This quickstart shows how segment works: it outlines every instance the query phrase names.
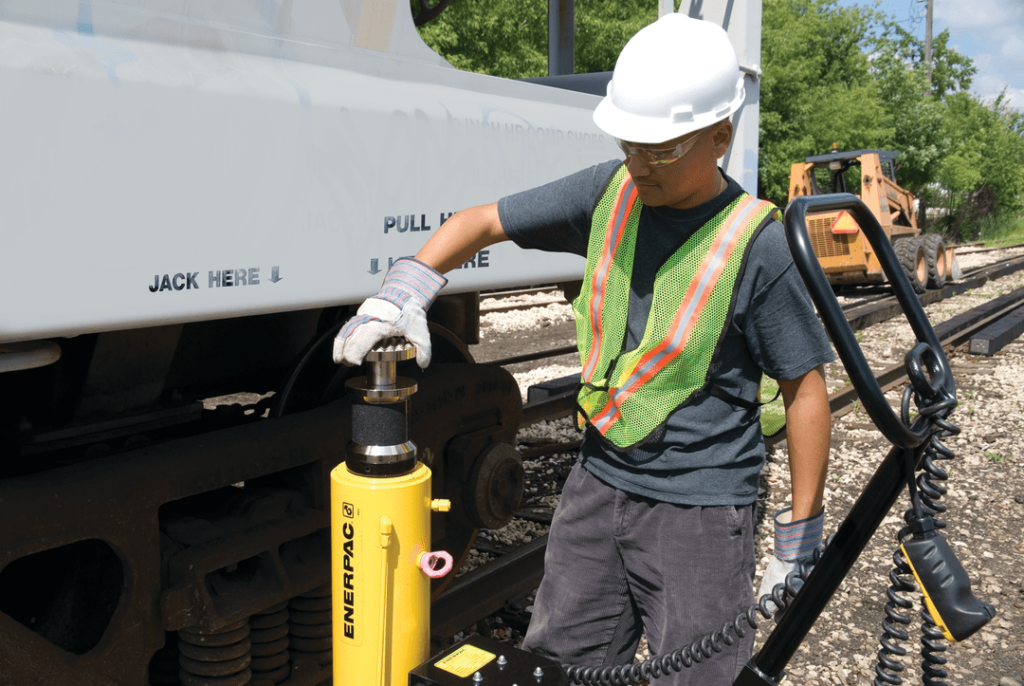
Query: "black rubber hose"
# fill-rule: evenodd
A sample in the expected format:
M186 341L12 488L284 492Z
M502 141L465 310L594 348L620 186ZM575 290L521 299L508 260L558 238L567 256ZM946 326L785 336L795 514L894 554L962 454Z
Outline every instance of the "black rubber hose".
M733 644L736 639L745 636L746 626L756 631L760 623L758 615L766 619L787 608L800 589L827 547L827 543L815 550L810 561L801 562L798 569L787 576L785 582L777 584L771 591L718 630L710 632L694 642L675 651L634 664L594 668L575 665L562 665L571 682L588 686L624 686L633 685L685 669L700 663Z

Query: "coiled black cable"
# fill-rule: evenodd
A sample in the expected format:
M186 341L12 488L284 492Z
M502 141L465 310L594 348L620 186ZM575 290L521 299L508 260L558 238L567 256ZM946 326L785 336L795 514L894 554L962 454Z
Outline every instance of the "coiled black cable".
M947 650L943 633L937 626L926 608L922 608L920 613L922 620L922 647L921 654L923 658L921 665L923 672L923 686L948 686L944 679L948 676L948 672L943 667L948 661L942 654Z
M923 509L932 516L936 530L945 528L946 524L943 520L934 519L934 515L946 512L946 506L937 500L948 491L942 483L948 479L948 473L935 462L954 459L954 452L942 443L942 439L960 434L960 428L948 421L948 415L956 404L954 400L941 405L937 404L921 410L922 415L928 416L937 430L932 436L925 450L921 473L916 477ZM948 686L944 680L949 674L944 667L948 660L942 655L947 649L943 633L937 626L926 607L921 609L922 625L922 654L923 686Z
M941 482L948 480L948 473L938 465L937 461L953 459L954 453L942 443L942 439L959 434L960 428L948 421L948 417L957 404L956 398L937 397L928 405L912 387L908 385L903 394L901 412L903 421L909 425L910 400L914 400L921 416L930 422L933 431L925 445L920 473L916 478L917 495L915 505L905 512L904 519L908 525L900 530L897 537L900 544L913 534L910 524L923 516L932 518L935 530L945 528L946 522L933 518L948 508L938 500L948 491ZM906 655L906 649L898 645L897 641L908 640L908 633L897 626L910 624L910 614L901 614L897 609L907 610L912 607L912 602L898 594L917 590L917 584L912 581L912 572L898 547L893 554L894 567L890 573L890 584L887 594L889 599L885 606L886 618L883 622L883 633L880 639L881 647L875 669L874 686L896 686L903 683L899 675L905 667L893 657ZM949 674L943 667L947 661L943 654L947 649L942 631L938 629L926 607L922 607L920 613L922 620L922 658L923 682L925 686L948 686L943 680Z
M908 651L897 643L909 639L909 633L899 627L908 625L911 621L911 615L902 613L898 610L909 610L914 603L898 594L902 592L912 592L918 589L913 580L912 572L898 547L892 555L894 566L889 575L890 585L887 591L887 601L884 607L886 616L882 623L883 632L880 638L881 648L878 653L875 673L874 686L897 685L904 683L898 674L904 670L904 665L893 659L893 656L905 656ZM908 526L900 531L900 535L910 531Z
M801 561L798 570L790 573L783 582L776 585L770 593L763 596L719 630L711 632L690 644L675 651L634 664L603 667L589 667L574 665L562 665L571 682L588 686L629 686L660 677L700 663L733 644L736 638L743 638L747 629L744 625L756 631L760 623L759 615L765 620L788 607L832 539L831 535L827 542L814 551L810 560Z

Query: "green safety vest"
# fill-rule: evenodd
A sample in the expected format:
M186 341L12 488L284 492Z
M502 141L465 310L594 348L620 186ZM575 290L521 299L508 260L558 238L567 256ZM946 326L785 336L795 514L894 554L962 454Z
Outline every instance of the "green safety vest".
M594 210L587 256L587 265L581 293L573 302L582 370L581 388L577 398L577 423L580 429L589 424L617 447L626 449L646 439L675 410L708 384L709 369L732 314L732 300L747 246L754 235L778 210L771 204L742 193L696 232L659 268L655 279L652 305L641 343L635 350L622 351L626 332L626 321L637 231L643 205L624 165L615 173Z

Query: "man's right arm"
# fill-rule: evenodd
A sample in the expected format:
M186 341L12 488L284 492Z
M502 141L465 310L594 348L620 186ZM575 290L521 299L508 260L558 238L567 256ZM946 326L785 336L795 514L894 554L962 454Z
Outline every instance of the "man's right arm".
M589 218L598 184L608 177L616 162L600 165L542 187L503 198L501 212L497 202L460 211L443 223L412 259L399 259L390 268L377 295L366 300L354 316L341 329L335 341L333 355L336 362L352 365L361 364L367 352L381 339L392 336L403 336L416 347L418 362L422 368L429 364L431 352L426 312L447 280L441 275L464 264L482 248L507 240L514 240L520 247L585 254L589 229ZM506 231L501 215L513 222Z
M400 259L392 265L378 294L366 300L353 318L341 328L334 343L333 356L335 362L351 365L361 364L367 352L382 339L392 336L404 337L415 346L418 365L424 368L430 363L431 347L426 312L447 281L442 274L463 264L481 249L509 238L502 227L496 203L460 211L444 222L412 260Z
M502 226L496 202L467 209L458 212L444 222L414 257L443 274L465 263L480 250L486 247L509 239Z

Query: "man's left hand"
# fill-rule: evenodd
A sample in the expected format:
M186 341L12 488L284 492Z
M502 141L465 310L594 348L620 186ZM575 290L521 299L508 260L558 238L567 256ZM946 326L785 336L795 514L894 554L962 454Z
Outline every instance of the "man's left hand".
M800 561L810 558L821 542L824 516L824 507L816 516L791 522L792 508L786 508L778 512L774 519L774 555L765 572L756 597L757 601L766 594L770 594L776 585L784 582L789 573L799 570ZM769 602L769 607L774 610L775 602Z

